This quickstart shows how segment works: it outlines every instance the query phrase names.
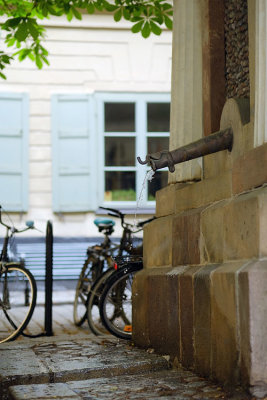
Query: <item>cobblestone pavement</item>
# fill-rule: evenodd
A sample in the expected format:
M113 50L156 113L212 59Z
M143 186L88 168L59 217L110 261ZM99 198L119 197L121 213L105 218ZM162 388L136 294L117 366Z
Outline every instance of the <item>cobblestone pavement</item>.
M131 399L135 400L150 399L156 400L175 399L212 399L255 400L259 397L253 397L239 389L228 391L217 385L206 380L183 368L170 366L168 357L156 355L151 349L147 351L139 349L126 341L121 341L110 336L97 337L89 333L87 326L80 328L74 326L72 320L72 304L62 304L53 307L53 326L54 336L35 339L28 339L21 337L16 341L0 345L0 399L19 400L25 399L30 400L36 399L43 400L53 399L70 400L124 400ZM29 333L38 333L42 328L43 308L39 306L36 309L29 328ZM69 301L73 294L65 293Z

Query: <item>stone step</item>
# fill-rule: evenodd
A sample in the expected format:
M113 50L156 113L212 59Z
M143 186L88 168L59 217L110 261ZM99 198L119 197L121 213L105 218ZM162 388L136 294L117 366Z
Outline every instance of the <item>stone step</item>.
M164 357L154 354L150 354L144 350L133 347L130 343L107 337L96 338L89 335L74 338L68 337L64 340L56 338L48 338L36 339L0 344L0 393L2 393L2 400L6 398L9 387L15 385L41 384L67 382L67 381L86 380L90 378L99 378L139 373L150 371L165 370L169 368L168 362Z
M38 399L47 400L53 399L68 400L122 400L129 399L140 400L151 399L155 400L172 399L178 400L193 399L214 399L222 399L229 398L233 399L233 397L226 397L227 395L221 388L211 384L188 371L180 370L164 370L162 371L150 372L132 375L117 376L87 379L82 381L71 381L63 383L23 385L10 387L9 392L9 400L34 400ZM234 396L235 399L244 400L243 393L242 396Z

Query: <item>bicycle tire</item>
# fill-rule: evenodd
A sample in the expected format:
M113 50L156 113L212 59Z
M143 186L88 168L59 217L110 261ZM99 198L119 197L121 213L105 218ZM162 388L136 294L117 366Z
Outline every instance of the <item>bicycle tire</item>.
M132 336L132 283L135 273L142 269L142 263L132 263L131 265L127 264L119 269L116 273L111 275L107 282L100 298L99 305L101 320L106 329L112 334L119 338L130 340Z
M96 335L102 335L108 333L102 323L99 310L99 300L103 290L106 282L110 276L114 273L114 268L110 268L101 275L97 280L92 287L90 292L88 296L87 307L87 320L90 330Z
M24 330L28 324L32 316L36 304L37 290L36 283L34 278L30 271L18 264L6 265L7 271L0 273L0 344L17 338Z
M98 272L102 274L103 262L101 263L100 259L94 256L90 255L85 261L79 276L75 291L73 314L74 324L77 326L81 326L86 319L87 315L87 299L88 295L96 277L94 274L95 271L100 271Z

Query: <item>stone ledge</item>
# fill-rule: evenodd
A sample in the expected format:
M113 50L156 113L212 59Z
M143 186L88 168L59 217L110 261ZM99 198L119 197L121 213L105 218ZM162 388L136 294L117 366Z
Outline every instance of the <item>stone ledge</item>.
M190 367L203 376L212 378L224 383L237 384L241 381L243 385L247 387L252 386L251 391L256 390L266 393L267 381L267 347L266 343L267 331L267 293L266 289L267 271L267 259L261 260L240 260L218 264L214 264L191 266L181 266L173 268L148 268L142 271L142 278L147 280L147 296L137 302L142 316L142 323L135 326L134 338L137 344L141 340L143 346L152 347L162 354L168 354L173 358L177 357L183 366ZM136 294L141 287L141 278L134 288ZM141 334L147 331L144 341ZM139 309L134 311L138 315Z
M265 144L254 149L246 153L242 156L233 162L233 194L238 194L262 185L267 182L267 142Z

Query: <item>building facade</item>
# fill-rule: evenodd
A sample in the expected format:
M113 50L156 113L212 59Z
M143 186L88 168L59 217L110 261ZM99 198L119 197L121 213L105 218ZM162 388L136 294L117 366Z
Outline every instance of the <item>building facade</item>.
M0 165L1 198L0 203L16 223L26 219L34 219L36 227L44 232L47 219L52 220L54 228L54 235L62 237L84 237L97 236L98 232L92 221L100 206L107 206L126 210L131 214L135 213L136 205L146 173L136 160L136 156L169 146L169 130L171 67L171 32L165 30L160 37L152 36L146 40L132 33L128 22L115 23L111 15L84 15L82 21L74 20L70 23L64 18L52 18L45 22L46 32L45 46L49 52L49 65L40 70L29 60L13 63L6 71L7 80L0 83L0 140L2 153ZM155 212L155 190L168 184L166 170L150 186L146 185L138 213L149 214ZM117 236L121 233L118 225L116 232Z

